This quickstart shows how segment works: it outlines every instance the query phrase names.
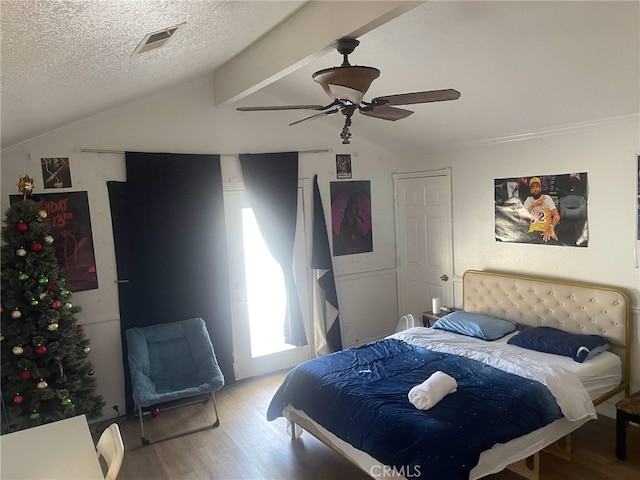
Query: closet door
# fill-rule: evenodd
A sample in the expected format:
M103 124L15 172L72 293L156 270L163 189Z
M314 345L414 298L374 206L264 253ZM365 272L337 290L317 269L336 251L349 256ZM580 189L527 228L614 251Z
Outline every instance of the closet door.
M451 205L451 181L447 170L407 174L399 174L394 177L394 183L396 195L396 240L398 260L398 289L400 314L405 315L411 313L416 318L422 318L421 312L431 310L432 298L440 298L443 305L451 306L454 302L453 293L453 259Z

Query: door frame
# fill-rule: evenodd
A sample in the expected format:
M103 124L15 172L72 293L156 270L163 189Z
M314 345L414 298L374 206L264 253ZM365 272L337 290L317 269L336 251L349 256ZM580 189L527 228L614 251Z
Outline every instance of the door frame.
M400 256L400 252L398 247L403 237L399 227L400 222L398 220L400 211L399 196L399 180L433 177L447 177L450 196L450 227L447 232L450 240L451 247L450 266L449 271L445 272L449 279L443 288L446 293L446 297L442 299L444 306L448 303L453 304L455 300L454 289L454 253L453 220L453 202L452 179L452 171L451 166L441 169L399 173L392 173L393 187L394 211L394 221L396 256L396 269L398 312L399 316L404 310L402 288L401 276L402 272L402 266Z
M308 267L304 269L306 286L304 293L298 287L298 292L306 337L308 342L306 346L295 348L291 350L270 354L263 357L265 361L265 370L256 371L252 369L252 375L240 375L238 363L238 346L240 341L239 336L248 334L248 325L239 326L238 321L244 321L236 318L237 314L238 302L247 301L238 298L238 292L234 291L233 283L234 277L231 271L232 266L231 257L229 267L231 290L231 303L233 350L233 365L235 378L238 380L283 369L279 367L274 370L266 367L273 364L281 364L280 360L292 353L302 362L313 357L314 334L313 329L312 271L310 267L311 263L312 233L312 192L310 180L305 178L298 181L298 189L301 193L301 202L297 208L302 211L302 227L304 236L305 262ZM246 194L246 189L243 181L225 182L223 186L224 199L227 200L227 193L240 192ZM227 215L229 206L225 204L225 215ZM306 349L308 350L308 355L302 351ZM283 368L290 368L295 365L287 366ZM301 271L297 267L296 272Z

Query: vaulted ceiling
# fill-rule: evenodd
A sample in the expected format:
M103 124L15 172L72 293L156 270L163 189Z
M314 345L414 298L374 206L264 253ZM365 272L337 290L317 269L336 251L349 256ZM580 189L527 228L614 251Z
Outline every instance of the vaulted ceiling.
M479 141L562 128L572 125L638 115L640 107L640 2L512 1L351 2L159 0L66 1L4 0L0 4L1 28L1 143L4 148L177 84L206 75L212 75L212 110L257 105L256 93L264 89L281 104L327 104L328 98L310 76L317 70L341 64L342 58L331 46L339 36L358 37L361 43L350 57L350 63L378 67L381 71L364 100L383 95L454 87L463 94L457 101L409 106L414 115L394 123L354 114L353 143L359 136L387 144L402 145L420 152L441 144ZM163 47L136 55L131 54L146 34L178 25L182 25ZM313 113L305 111L246 112L270 122L290 123ZM289 127L293 129L313 129L315 122L331 122L338 137L343 121L339 114Z

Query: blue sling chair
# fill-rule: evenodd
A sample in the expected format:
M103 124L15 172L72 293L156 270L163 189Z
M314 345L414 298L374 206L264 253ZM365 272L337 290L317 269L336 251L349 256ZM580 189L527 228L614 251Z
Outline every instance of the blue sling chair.
M147 445L152 442L145 437L144 429L143 410L148 411L161 405L165 408L173 408L198 402L198 397L206 397L204 401L211 399L215 415L215 422L210 425L168 436L153 441L157 442L220 426L214 393L224 385L224 377L218 365L210 338L204 321L200 318L130 329L125 332L127 341L133 400L139 417L142 444Z

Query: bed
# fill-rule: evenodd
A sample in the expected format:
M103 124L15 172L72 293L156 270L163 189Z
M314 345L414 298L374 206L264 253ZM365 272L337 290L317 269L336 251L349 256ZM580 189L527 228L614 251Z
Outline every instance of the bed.
M539 478L538 452L545 448L567 459L570 453L570 433L596 416L594 406L622 392L629 393L630 342L630 302L625 292L615 288L500 273L470 270L463 275L463 311L465 315L503 319L518 325L516 331L491 341L436 328L415 327L394 334L378 342L312 360L292 369L274 396L267 415L270 420L283 415L291 424L292 439L296 437L297 424L372 476L444 478L479 478L509 468L530 479ZM537 351L514 344L510 338L549 329L605 339L610 348L582 362L565 356ZM429 410L418 410L406 399L409 389L436 370L447 371L458 380L458 389Z

